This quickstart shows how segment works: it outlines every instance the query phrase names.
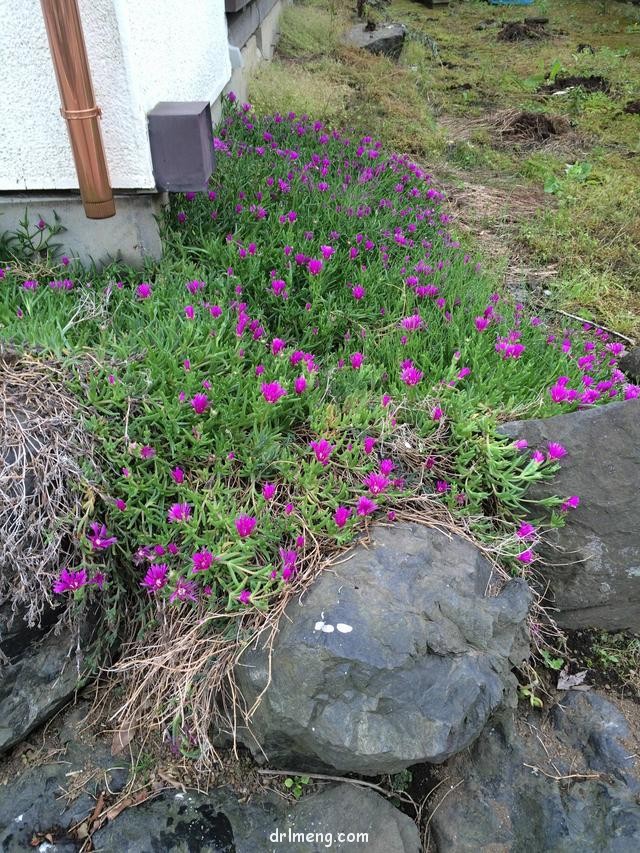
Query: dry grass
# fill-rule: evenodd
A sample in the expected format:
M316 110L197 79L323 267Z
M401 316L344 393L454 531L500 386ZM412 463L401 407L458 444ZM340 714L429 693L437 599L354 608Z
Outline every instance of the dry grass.
M83 513L82 492L86 482L80 459L91 465L93 450L90 439L80 423L78 401L65 390L63 371L55 363L0 347L0 447L2 451L0 478L0 605L10 601L14 615L19 609L30 626L38 625L44 610L52 604L52 584L60 567L77 561L79 549L75 533Z

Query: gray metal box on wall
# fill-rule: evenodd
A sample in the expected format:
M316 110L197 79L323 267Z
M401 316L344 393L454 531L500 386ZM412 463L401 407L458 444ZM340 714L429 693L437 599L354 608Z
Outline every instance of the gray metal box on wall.
M170 192L200 191L206 188L209 179L215 167L215 159L213 149L211 109L208 101L188 102L159 102L148 114L149 135L154 177L158 188Z

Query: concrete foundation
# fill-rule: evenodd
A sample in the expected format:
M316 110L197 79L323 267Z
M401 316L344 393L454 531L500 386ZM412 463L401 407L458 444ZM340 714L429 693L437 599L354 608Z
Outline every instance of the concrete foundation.
M65 231L55 237L53 242L61 244L63 253L86 264L96 263L99 267L117 259L133 266L141 266L146 258L160 258L162 248L155 217L160 214L167 195L159 192L149 193L115 193L116 216L102 220L90 220L86 218L79 195L70 192L43 194L25 193L15 194L0 193L0 232L15 231L27 210L30 226L35 226L40 219L53 224L55 210Z

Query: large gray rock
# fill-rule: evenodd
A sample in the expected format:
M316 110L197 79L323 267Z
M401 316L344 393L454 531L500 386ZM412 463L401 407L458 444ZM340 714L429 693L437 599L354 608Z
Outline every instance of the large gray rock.
M83 667L83 660L75 659L78 636L66 627L60 627L58 634L52 629L57 617L54 611L46 610L40 627L28 627L19 613L12 621L9 604L5 604L0 609L0 754L19 742L35 728L56 714L73 695L79 679L78 666ZM92 631L88 620L84 620L79 627L82 649L90 641Z
M634 347L619 359L619 367L629 378L633 382L640 382L640 347Z
M632 754L638 751L638 742L615 706L599 697L588 694L570 694L551 711L548 720L539 714L531 714L531 728L521 723L519 736L508 719L487 730L468 753L458 756L446 765L446 783L431 802L431 827L439 853L575 853L633 853L640 849L640 807L638 803L637 759Z
M369 545L355 547L350 558L325 571L301 600L289 603L275 642L271 665L265 650L248 650L237 669L237 681L249 708L267 687L250 724L261 750L245 731L243 737L259 756L262 748L270 760L308 769L328 767L365 774L394 773L418 762L441 762L474 742L494 710L514 695L511 668L529 655L524 625L531 596L524 581L511 581L497 597L485 597L493 569L479 551L467 540L418 525L373 528Z
M580 507L568 513L565 527L552 531L540 551L547 565L540 568L549 587L557 613L555 617L561 626L572 629L587 627L640 632L640 398L549 418L509 423L502 430L511 437L528 439L530 448L545 447L548 441L559 442L569 453L562 459L560 471L552 480L534 486L529 493L532 498L579 495Z
M378 25L374 30L368 30L365 23L355 25L347 34L346 39L347 43L355 47L365 49L372 53L384 55L394 60L398 59L401 53L406 33L405 27L401 24L394 23Z
M117 819L95 834L93 839L96 853L229 853L319 853L329 848L340 851L364 849L373 853L419 853L420 843L417 827L411 819L397 810L378 794L342 783L314 795L306 795L292 807L286 808L274 797L240 805L233 793L225 789L219 789L206 795L194 793L169 793L138 808L125 811Z

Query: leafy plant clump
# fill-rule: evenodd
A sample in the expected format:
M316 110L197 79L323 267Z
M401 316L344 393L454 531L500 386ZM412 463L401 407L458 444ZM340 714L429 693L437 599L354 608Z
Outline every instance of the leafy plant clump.
M507 573L529 575L536 560L535 545L544 527L523 520L527 488L533 481L553 474L566 451L557 444L535 449L497 434L499 421L559 413L639 394L615 366L622 347L591 326L550 336L541 318L512 303L448 233L449 218L429 174L402 156L390 155L371 137L354 138L294 114L257 117L249 105L228 105L215 144L219 164L208 192L173 198L165 220L165 258L141 280L139 272L112 268L90 278L71 262L48 281L25 278L19 266L1 268L0 329L17 344L39 346L65 360L76 389L92 413L86 421L102 464L103 481L95 485L93 512L76 532L85 550L83 564L63 566L54 588L60 598L93 596L101 601L112 629L125 617L132 637L117 668L131 689L119 713L133 725L163 725L190 750L207 745L208 712L239 651L320 568L323 559L350 543L371 520L445 522L472 536ZM578 504L579 496L564 495L547 502L554 526Z

